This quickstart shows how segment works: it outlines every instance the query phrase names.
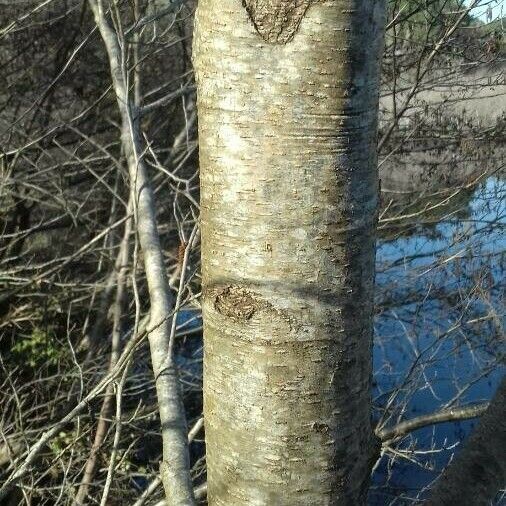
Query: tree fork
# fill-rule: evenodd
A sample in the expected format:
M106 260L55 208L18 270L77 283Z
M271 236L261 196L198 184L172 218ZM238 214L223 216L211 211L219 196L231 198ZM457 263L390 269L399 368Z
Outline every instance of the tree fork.
M200 154L204 336L204 401L208 473L208 496L210 505L355 505L365 502L371 460L376 444L371 424L371 357L375 240L378 203L376 144L379 76L384 24L384 1L358 0L273 1L205 0L197 7L194 52L198 94Z

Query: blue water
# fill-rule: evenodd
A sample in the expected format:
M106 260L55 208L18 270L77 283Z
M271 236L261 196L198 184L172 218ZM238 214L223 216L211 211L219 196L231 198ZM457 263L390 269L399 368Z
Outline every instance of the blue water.
M504 372L499 363L505 351L498 335L506 324L504 315L506 251L506 181L490 177L458 204L459 209L449 206L446 217L438 217L436 223L425 224L420 221L394 239L379 238L377 252L377 312L375 321L374 370L374 417L389 426L412 417L432 412L446 406L461 405L490 400ZM410 504L424 496L424 489L434 480L476 422L472 420L438 425L416 431L395 447L395 452L385 452L375 470L369 505ZM200 335L186 338L179 351L182 379L186 387L198 391L201 386L201 372L202 344ZM202 324L199 313L193 310L185 310L178 313L179 328L197 327Z
M491 399L505 370L499 365L504 355L504 328L506 245L506 182L496 178L490 178L478 187L457 213L449 211L449 217L429 226L416 225L413 233L390 240L379 240L377 255L377 315L375 321L374 369L376 419L380 419L386 406L391 406L385 426L452 405L463 405ZM424 489L434 480L475 424L475 420L441 424L416 431L392 452L386 452L374 473L370 505L411 504L413 499L424 497Z

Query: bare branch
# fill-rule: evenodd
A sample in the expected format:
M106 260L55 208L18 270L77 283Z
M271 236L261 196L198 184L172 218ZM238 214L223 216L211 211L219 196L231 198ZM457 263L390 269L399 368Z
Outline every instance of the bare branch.
M482 416L489 406L488 402L481 404L458 408L447 409L434 413L413 418L387 429L382 429L375 432L378 437L382 442L394 440L402 437L418 429L431 425L453 421L465 420Z

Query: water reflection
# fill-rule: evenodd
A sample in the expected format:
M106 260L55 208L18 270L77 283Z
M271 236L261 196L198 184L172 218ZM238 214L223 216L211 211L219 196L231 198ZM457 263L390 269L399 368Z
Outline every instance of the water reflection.
M506 222L506 180L490 177L477 185L458 191L441 192L411 200L407 193L393 204L403 210L403 214L414 214L412 218L382 222L377 252L377 276L374 360L374 418L388 427L399 421L447 407L487 400L491 398L503 372L499 364L504 354L504 284L506 238L503 233ZM424 488L430 485L476 422L464 421L438 425L418 430L391 451L385 453L375 471L369 504L376 505L412 503L408 498L423 497ZM179 332L189 334L181 339L178 357L183 383L190 394L189 418L198 417L202 408L200 398L202 364L201 317L195 310L183 310L178 314ZM192 445L193 459L198 459L204 452L203 443ZM445 201L448 195L453 195L446 204L426 212L435 203Z
M471 192L462 193L451 209L446 209L438 219L429 219L425 225L419 221L402 231L397 227L396 235L386 230L379 242L377 256L377 309L374 353L376 418L388 426L399 421L447 407L490 399L504 371L499 364L504 354L504 283L506 239L503 233L506 220L506 181L491 176ZM457 447L458 443L471 429L476 421L443 424L416 431L394 451L385 454L375 472L370 504L389 504L395 497L400 505L431 484Z

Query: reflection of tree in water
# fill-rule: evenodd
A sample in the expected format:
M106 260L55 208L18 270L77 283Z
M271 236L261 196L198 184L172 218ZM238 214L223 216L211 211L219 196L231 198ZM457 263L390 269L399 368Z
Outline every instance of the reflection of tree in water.
M377 258L377 314L375 322L375 375L377 416L384 421L415 417L460 404L469 405L489 399L501 377L501 363L505 354L503 309L505 305L504 276L506 269L506 242L502 234L506 220L506 182L498 178L488 178L460 195L441 212L425 214L416 222L383 231L380 235ZM415 491L427 486L457 449L456 444L474 427L472 420L419 429L394 448L386 450L375 475L371 504L389 504L391 500L419 496ZM409 199L398 205L409 205Z
M456 221L468 219L471 211L469 207L476 185L464 187L457 190L443 190L439 192L430 192L426 189L416 193L387 193L387 199L383 198L382 207L384 215L379 224L379 239L384 240L395 240L402 236L423 235L434 239L441 238L441 233L437 225L443 220L451 220Z

